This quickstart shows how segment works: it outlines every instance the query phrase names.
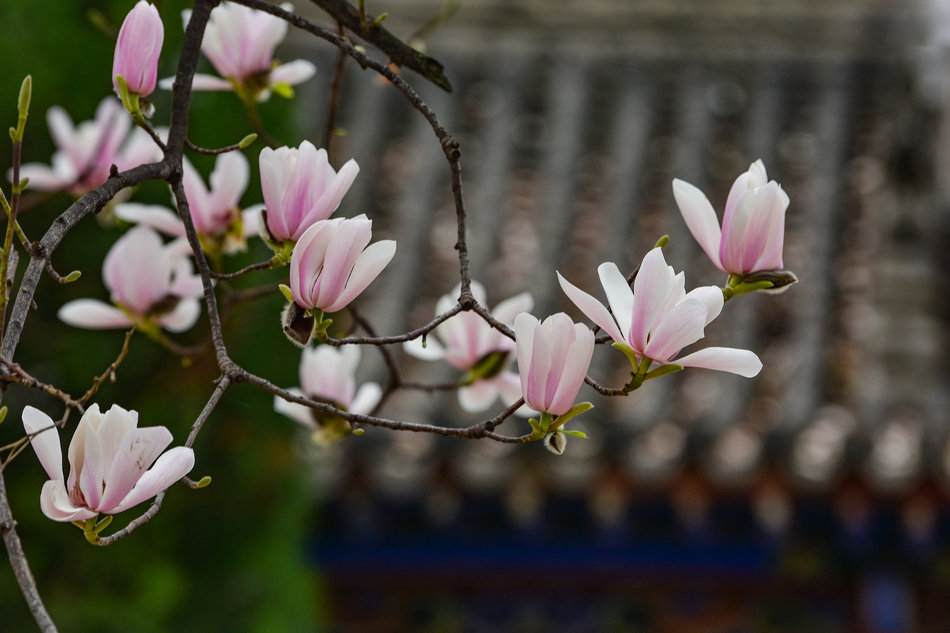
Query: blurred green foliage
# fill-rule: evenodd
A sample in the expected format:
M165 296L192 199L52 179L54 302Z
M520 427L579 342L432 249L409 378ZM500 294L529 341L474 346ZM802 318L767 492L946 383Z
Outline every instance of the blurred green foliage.
M293 453L295 425L274 413L270 395L246 386L233 387L211 417L197 443L194 479L210 474L214 482L202 491L173 486L158 517L128 538L106 549L89 546L75 526L48 521L39 510L39 491L46 477L29 449L4 472L23 542L41 591L62 632L202 632L213 631L284 632L321 630L323 605L315 573L306 560L305 543L314 508L307 490L304 467ZM54 104L63 105L76 123L91 118L98 103L111 93L112 38L133 0L86 2L51 0L6 0L1 11L5 35L0 40L0 124L15 125L17 92L24 75L32 74L34 90L24 149L24 162L48 162L54 150L45 122L45 111ZM33 375L79 397L119 353L123 334L119 331L82 331L57 321L55 313L64 302L79 297L107 298L100 274L104 254L122 231L103 215L84 220L54 254L53 262L58 271L82 270L81 280L62 288L44 278L15 359ZM166 425L180 444L212 391L216 370L209 353L190 366L138 333L113 382L106 381L95 399L104 409L114 403L139 411L142 426ZM297 385L298 351L285 340L277 323L282 301L275 288L287 271L258 274L249 284L273 284L275 294L237 307L227 316L226 333L234 359L284 386ZM231 94L199 93L193 102L190 137L197 144L214 147L236 142L252 130L238 100ZM4 556L0 565L0 631L29 631L35 628ZM11 413L0 429L0 445L22 437L18 412L30 403L58 418L63 406L51 397L13 387L4 396ZM167 30L159 76L173 75L182 34L181 10L190 4L179 0L157 2ZM72 199L60 193L27 211L21 219L27 235L36 240ZM296 144L288 112L301 104L274 98L262 112L272 136ZM135 193L137 201L170 204L167 186L150 182ZM242 202L249 205L261 200L256 164L259 142L245 152L252 164L252 183ZM169 93L157 91L155 125L167 124ZM232 264L235 268L268 256L259 242ZM187 345L207 339L207 324L176 338ZM118 516L108 534L145 510L144 505ZM8 142L0 147L0 168L5 175L11 161ZM198 155L192 161L207 176L214 160ZM74 414L61 438L65 447L79 417ZM105 19L90 19L93 10Z

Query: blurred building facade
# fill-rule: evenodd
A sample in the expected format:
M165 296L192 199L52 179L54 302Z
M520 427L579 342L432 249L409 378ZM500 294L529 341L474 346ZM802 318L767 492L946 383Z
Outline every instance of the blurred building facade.
M668 261L687 272L687 287L722 282L679 217L669 186L675 176L699 186L720 209L733 179L759 157L791 197L784 262L802 281L782 296L739 297L707 331L709 343L752 348L766 365L754 381L695 369L647 385L627 398L603 399L577 424L591 439L572 440L559 458L531 445L519 447L372 431L329 449L301 448L314 467L314 489L322 504L313 540L313 558L327 572L340 631L720 631L937 632L950 623L950 382L947 362L950 276L950 3L873 0L783 1L592 0L588 2L464 0L459 15L426 38L428 51L444 62L455 92L446 94L405 72L461 144L474 278L487 286L490 306L527 288L535 297L537 316L561 310L580 317L555 285L554 269L599 297L596 266L606 260L630 271L660 235L669 234ZM435 300L455 286L454 218L442 152L426 123L394 92L351 67L344 76L337 157L356 157L362 172L343 207L374 218L374 231L400 243L382 292L361 309L380 333L404 332L432 318ZM451 396L413 393L391 400L385 412L403 420L424 414L444 425L473 423ZM438 10L441 2L391 2L389 28L406 36ZM590 374L603 384L621 386L629 367L622 356L607 348L597 350ZM413 361L395 352L418 380L445 381L449 370ZM366 375L385 381L383 360L366 353ZM326 115L319 108L301 122L318 135ZM330 74L334 59L322 49L310 52ZM514 435L525 430L512 419L501 429Z

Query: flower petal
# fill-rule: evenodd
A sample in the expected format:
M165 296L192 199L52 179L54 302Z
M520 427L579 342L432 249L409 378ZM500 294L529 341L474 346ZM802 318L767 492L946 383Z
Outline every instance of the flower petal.
M716 286L705 286L694 289L685 295L684 299L694 299L699 301L706 305L708 310L704 325L707 325L719 315L724 305L724 300L722 290Z
M598 267L598 273L614 317L619 327L620 331L628 336L632 322L634 295L626 279L614 262L605 262Z
M61 307L57 314L58 318L65 323L77 327L93 329L127 328L134 324L131 319L115 307L95 299L80 299L69 302Z
M21 414L23 426L26 433L31 436L30 442L40 462L51 480L64 480L62 456L62 451L57 428L53 420L45 413L31 406L26 406Z
M562 371L554 394L548 407L548 412L558 416L565 413L572 407L589 368L593 352L594 342L594 333L583 324L575 324L575 337L569 347L562 366Z
M719 250L721 238L721 230L715 211L705 194L696 187L682 180L674 179L673 184L674 197L682 215L690 231L714 265L721 269Z
M75 506L70 499L64 483L61 479L47 481L42 488L40 498L40 506L44 515L55 521L61 522L82 521L95 517L97 513L81 507Z
M349 406L349 411L356 414L366 415L370 414L380 401L382 397L382 388L376 383L371 382L362 384Z
M648 344L642 351L649 358L663 362L670 360L684 347L695 342L703 337L703 331L708 310L705 304L695 299L686 299L678 304L665 315L651 334Z
M274 410L279 413L288 417L306 427L313 430L317 428L313 415L313 411L310 407L294 402L290 402L275 395L274 402ZM306 397L303 392L296 388L292 388L287 391L301 397Z
M653 331L669 306L670 294L679 291L681 282L666 263L661 248L654 248L645 255L634 283L634 300L632 321L627 340L635 350L644 351Z
M128 222L148 226L171 236L180 237L185 236L185 228L177 213L169 208L158 205L149 205L138 203L123 203L115 206L114 211L117 217Z
M573 285L557 272L558 280L563 291L574 304L592 321L603 329L617 342L627 342L614 319L605 306L592 296Z
M173 439L168 429L162 426L135 429L127 434L117 455L110 468L106 479L101 503L97 509L101 512L110 514L116 511L115 507L122 502L142 476Z
M762 364L759 358L752 351L732 348L716 347L709 347L676 359L674 363L687 367L703 368L729 372L745 377L754 377L761 371Z
M193 78L192 87L192 91L229 91L233 90L233 85L228 80L212 75L200 73L196 73ZM169 78L159 83L160 87L171 90L174 78Z
M369 286L394 257L396 250L396 242L392 240L382 240L367 247L358 258L344 289L333 303L326 307L324 311L332 313L339 310L346 306Z
M177 333L185 331L191 328L196 322L200 316L201 310L199 300L185 298L180 300L173 310L159 317L158 322L161 327L171 332Z
M309 79L316 74L317 70L316 66L312 63L306 60L295 60L276 67L271 71L269 79L271 84L285 83L289 85L295 85L303 82Z
M444 347L431 334L426 337L426 342L424 348L421 336L417 338L403 343L403 347L404 351L414 357L424 360L432 361L439 360L445 357L446 351Z
M480 412L485 410L492 406L498 396L498 392L497 388L493 382L489 380L479 380L472 384L459 388L458 393L459 403L462 409L468 412Z
M179 480L192 470L195 460L193 449L182 446L178 446L161 455L151 468L144 473L125 498L113 509L112 513L118 513L135 506L157 495Z

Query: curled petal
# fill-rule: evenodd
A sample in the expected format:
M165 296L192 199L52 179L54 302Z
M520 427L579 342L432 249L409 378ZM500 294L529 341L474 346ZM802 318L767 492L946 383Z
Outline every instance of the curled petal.
M63 479L55 479L46 482L41 490L40 505L43 514L52 520L60 522L82 521L95 517L97 513L73 504L69 497Z
M720 314L724 304L724 300L722 291L719 287L713 286L705 286L696 288L685 295L684 299L695 299L706 305L708 311L704 325L708 325L713 320Z

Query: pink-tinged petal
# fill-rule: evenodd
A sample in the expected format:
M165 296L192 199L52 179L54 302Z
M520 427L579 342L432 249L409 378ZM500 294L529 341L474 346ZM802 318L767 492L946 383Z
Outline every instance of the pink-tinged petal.
M313 287L319 277L328 246L334 235L333 226L334 221L324 221L313 225L305 231L295 245L292 251L290 267L290 285L295 302L300 306L309 309L315 308L313 291Z
M708 309L704 303L694 299L685 299L666 314L651 334L650 340L647 345L642 351L649 358L663 362L667 361L673 357L684 347L702 338Z
M541 326L536 326L532 344L530 355L531 361L527 368L527 380L522 383L525 387L524 396L526 403L533 408L540 411L546 411L549 403L549 395L554 395L548 393L548 377L552 370L551 355L551 342Z
M105 170L109 169L110 163L114 161L117 167L121 171L127 170L145 164L157 162L162 159L162 150L144 130L136 127L129 136L121 150L115 155L114 159L110 159L102 166ZM167 139L168 129L160 126L153 131L161 138ZM126 117L122 120L130 120Z
M105 461L109 466L120 452L125 436L137 428L138 418L138 412L126 410L119 405L113 404L101 417L101 421L95 433L98 437ZM104 470L103 477L108 473Z
M492 312L492 316L497 320L509 326L510 327L514 322L515 317L522 312L530 312L533 308L534 303L531 294L527 292L524 292L498 303Z
M661 248L654 248L645 255L634 283L633 317L627 340L635 350L643 351L647 345L651 334L665 310L669 309L668 303L671 293L679 289L677 277L666 263Z
M156 232L146 226L139 225L132 228L115 243L106 256L103 267L103 276L106 286L111 290L113 300L137 315L143 315L167 293L172 270L170 261L163 254L163 247L161 239Z
M614 262L605 262L598 267L598 274L613 314L614 319L617 323L621 332L625 333L629 332L632 323L633 305L633 292L624 276Z
M176 333L185 331L191 328L197 321L201 313L200 302L195 299L181 299L173 310L159 317L157 320L161 327L171 332Z
M382 398L382 389L377 383L364 383L358 390L349 406L349 411L355 414L368 415L375 408Z
M705 286L694 289L685 295L684 299L695 299L706 305L708 311L704 325L708 325L713 320L720 314L724 304L724 300L722 290L716 286Z
M754 208L745 232L742 259L742 268L740 272L747 273L755 270L755 265L765 248L773 222L774 214L780 211L778 205L780 189L774 181L756 190Z
M116 43L112 73L114 88L119 91L116 76L121 75L127 84L129 92L145 96L154 91L157 78L157 65L163 42L164 32L162 21L155 6L140 0L127 15L120 29Z
M214 169L210 177L210 181L213 203L219 208L225 209L238 206L240 199L244 193L249 182L249 164L247 159L240 151L224 153L217 158Z
M544 389L544 400L550 407L559 384L571 343L575 340L575 333L574 324L564 312L548 316L541 325L541 333L548 342L550 361L550 367Z
M63 481L59 479L47 481L43 486L40 497L40 506L43 514L52 520L60 522L82 521L95 517L97 513L74 505L70 499Z
M303 141L297 150L289 150L295 153L296 157L288 185L281 197L281 205L286 224L292 233L291 239L297 239L309 225L319 220L327 219L328 215L321 217L312 217L305 224L304 219L314 203L316 195L314 180L324 170L317 171L318 162L326 162L326 154L325 150L318 151L313 144L308 141ZM268 205L268 214L270 215L270 205ZM288 169L285 163L284 170ZM286 173L283 178L287 177Z
M740 196L731 217L723 222L723 232L719 255L723 270L732 273L742 273L743 255L747 230L755 210L756 191L750 190Z
M149 205L138 203L123 203L115 206L114 210L116 217L131 223L145 225L171 236L180 237L185 236L185 228L177 213L166 207L158 205Z
M376 278L394 257L396 250L396 242L392 240L383 240L370 245L364 250L357 260L343 291L333 303L325 308L326 312L336 312L347 305L364 291Z
M98 405L94 403L85 412L79 422L68 447L68 460L70 464L70 472L67 481L67 488L71 490L78 486L78 479L84 465L84 452L86 431L95 432L101 423L102 417Z
M739 349L719 347L711 347L700 350L679 358L675 359L675 363L686 367L702 368L729 372L748 378L756 376L762 368L762 364L758 357L751 351Z
M273 237L279 240L291 238L291 232L283 207L283 194L289 185L296 157L290 148L282 147L275 150L265 146L259 156L259 166L262 194L267 212L267 224L269 231Z
M313 415L313 409L298 403L287 401L275 395L274 402L274 410L279 413L288 417L309 429L314 430L317 428ZM306 397L304 393L298 389L293 388L288 390L292 394L302 397Z
M752 271L771 270L778 270L783 268L783 252L786 210L789 204L788 195L779 187L775 202L775 206L768 215L770 220L769 226L766 228L767 234L766 242L758 259L752 267Z
M305 60L296 60L281 65L272 70L269 79L271 84L285 83L289 85L297 85L309 79L315 75L317 71L316 66L310 62Z
M441 360L445 357L446 349L438 342L434 336L430 333L426 338L426 343L424 348L421 336L415 339L404 342L403 347L405 352L416 358L429 361Z
M121 311L113 306L94 299L80 299L69 302L60 308L57 315L60 320L69 325L89 329L103 329L128 328L134 324L132 320Z
M523 396L521 381L519 374L509 371L503 371L496 375L492 380L499 392L502 400L506 406L512 405ZM527 417L533 414L533 410L529 407L525 405L520 407L515 411L515 415Z
M352 401L355 391L354 373L360 357L359 347L348 346L338 349L328 346L322 345L316 348L303 348L299 370L301 387L308 396L326 400L348 407Z
M498 392L497 388L493 382L488 380L479 380L472 384L459 388L458 393L459 403L462 409L468 412L480 412L485 410L492 406L498 396Z
M682 215L691 233L712 262L721 269L719 250L721 238L721 231L716 214L707 197L697 187L676 178L673 182L673 189L674 197Z
M196 73L193 78L192 87L192 91L229 91L233 90L233 86L231 82L216 76L200 73ZM167 89L171 89L175 78L169 78L168 80L164 80L160 83L160 87Z
M588 370L592 356L594 343L594 334L585 326L578 323L575 327L574 340L570 345L563 363L563 369L555 392L548 407L548 412L555 415L560 415L567 412L573 405Z
M46 414L30 405L23 409L22 420L25 432L31 436L30 442L41 464L51 480L64 480L62 456L62 450L57 429L52 419Z
M201 176L187 158L182 157L182 183L196 230L202 233L209 233L213 221L210 197L209 191L205 185Z
M165 245L165 254L172 263L173 269L173 276L167 288L167 294L188 298L194 298L203 296L204 288L201 277L193 272L193 266L190 257L190 245L184 240L177 240Z
M529 313L525 312L517 315L514 321L514 328L516 336L516 352L523 394L528 392L527 384L534 346L534 338L540 325L539 321Z
M326 306L335 302L343 290L357 260L364 251L372 238L371 229L372 223L367 219L353 219L339 223L335 227L334 236L328 246L320 278L316 301L318 306Z
M72 120L68 113L61 106L52 106L47 112L46 120L51 137L54 143L58 148L65 149L73 144L77 132L75 128Z
M150 469L144 473L125 498L113 509L112 513L118 513L135 506L155 496L169 487L190 472L194 466L195 460L193 449L181 446L176 447L161 455Z
M578 288L566 280L561 274L557 272L559 283L563 291L568 297L585 315L606 332L617 342L627 342L607 308L592 296Z
M83 465L78 484L86 507L92 510L98 510L101 502L104 486L105 478L111 465L111 461L107 461L100 439L98 430L87 429L84 435L83 452Z
M312 217L314 221L327 218L332 215L351 186L359 172L359 168L355 160L351 159L326 183L326 188L315 202L312 210L305 218L305 222L310 222ZM328 164L327 171L332 172Z
M242 211L242 235L245 239L260 235L261 211L265 208L261 203L250 207Z
M136 429L126 435L115 459L110 466L106 479L101 502L97 509L104 513L113 513L117 505L122 502L142 476L173 439L167 428L161 426Z

